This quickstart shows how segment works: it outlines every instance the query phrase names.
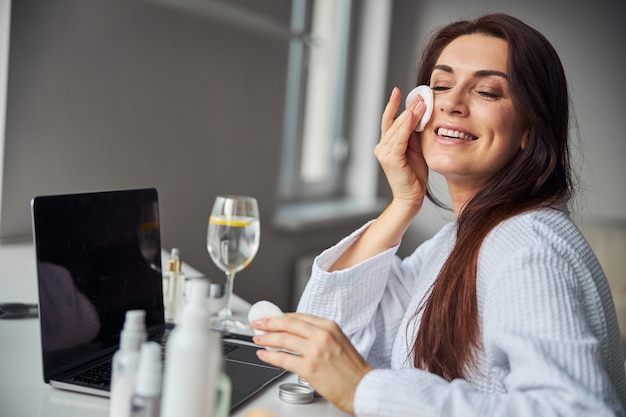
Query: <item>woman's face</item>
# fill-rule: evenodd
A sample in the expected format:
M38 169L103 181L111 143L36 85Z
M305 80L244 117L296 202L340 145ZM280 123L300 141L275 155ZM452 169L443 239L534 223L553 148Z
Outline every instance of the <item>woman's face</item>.
M514 107L507 75L508 44L505 40L480 34L460 36L450 43L442 52L431 75L430 85L434 92L434 109L432 118L421 135L422 150L428 166L445 177L451 193L459 192L472 194L479 190L493 175L504 167L518 151L526 146L528 133L526 125Z

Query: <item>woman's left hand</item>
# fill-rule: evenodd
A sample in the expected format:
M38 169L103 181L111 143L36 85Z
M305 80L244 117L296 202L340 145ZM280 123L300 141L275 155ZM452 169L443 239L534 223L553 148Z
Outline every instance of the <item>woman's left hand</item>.
M254 328L268 332L254 337L254 342L259 345L279 348L293 353L260 349L257 353L260 359L272 365L280 367L298 375L308 382L321 395L340 409L349 413L354 414L353 403L356 389L363 376L373 369L357 351L335 322L314 316L300 313L290 313L283 317L273 317L261 319L252 323Z

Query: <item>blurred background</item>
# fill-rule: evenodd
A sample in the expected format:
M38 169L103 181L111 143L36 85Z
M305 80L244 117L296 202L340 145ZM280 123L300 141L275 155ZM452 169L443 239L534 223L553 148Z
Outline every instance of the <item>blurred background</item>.
M506 12L522 19L543 32L559 52L569 79L575 123L572 129L574 160L581 179L573 215L596 251L611 283L623 334L626 329L626 210L626 142L623 131L626 56L620 44L626 32L611 0L593 2L492 0L106 0L0 0L0 139L0 241L6 243L31 239L30 201L35 195L149 187L159 190L162 242L165 249L180 248L182 259L214 281L223 281L223 273L212 264L206 249L206 224L216 194L249 194L259 199L262 227L261 247L253 263L236 277L235 292L250 302L268 298L285 309L294 309L314 256L377 214L390 196L373 154L379 135L380 113L394 85L406 93L414 86L416 65L424 40L437 27L461 18L472 18L487 12ZM406 255L453 217L428 203L402 242L401 255ZM440 195L445 195L445 183L434 177Z

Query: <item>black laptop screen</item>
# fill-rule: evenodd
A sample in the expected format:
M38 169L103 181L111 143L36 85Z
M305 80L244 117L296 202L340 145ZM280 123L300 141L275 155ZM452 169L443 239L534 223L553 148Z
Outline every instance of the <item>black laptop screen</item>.
M33 229L37 266L42 344L44 363L44 380L48 380L53 373L78 360L87 360L100 353L117 349L126 311L132 309L145 309L147 327L154 332L164 328L161 263L161 249L157 193L155 189L141 189L65 195L38 196L32 200Z

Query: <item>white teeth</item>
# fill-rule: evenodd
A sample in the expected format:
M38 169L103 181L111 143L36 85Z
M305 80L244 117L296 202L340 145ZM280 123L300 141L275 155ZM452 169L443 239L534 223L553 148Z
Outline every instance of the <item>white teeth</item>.
M441 128L439 128L437 132L438 135L447 137L456 138L468 141L475 140L476 138L463 132L458 131L456 130Z

